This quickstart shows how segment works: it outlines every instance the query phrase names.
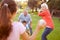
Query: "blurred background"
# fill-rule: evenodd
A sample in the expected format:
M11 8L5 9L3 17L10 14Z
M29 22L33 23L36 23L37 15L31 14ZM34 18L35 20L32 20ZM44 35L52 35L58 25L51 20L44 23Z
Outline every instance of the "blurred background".
M36 24L41 17L38 17L37 13L38 15L38 8L39 10L41 6L40 6L42 2L41 1L43 0L15 0L18 6L17 14L15 18L14 17L14 21L17 21L19 16L21 12L23 12L24 9L29 10L27 11L31 14L32 20L32 22L33 32L36 27ZM52 32L48 37L48 40L60 40L60 0L47 0L48 2L47 3L49 7L50 12L54 22L55 28ZM44 29L42 29L37 36L36 40L41 40L41 36ZM1 6L1 1L3 0L0 0L0 4Z

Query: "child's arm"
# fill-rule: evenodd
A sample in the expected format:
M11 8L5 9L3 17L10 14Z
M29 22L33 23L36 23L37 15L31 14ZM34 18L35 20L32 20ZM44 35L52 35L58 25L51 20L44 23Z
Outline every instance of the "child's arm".
M38 12L38 16L44 16L46 12L44 11L40 11L42 12Z
M22 39L25 40L35 40L37 35L39 32L45 25L42 25L42 27L39 23L39 21L35 30L31 36L30 36L25 32L21 35Z

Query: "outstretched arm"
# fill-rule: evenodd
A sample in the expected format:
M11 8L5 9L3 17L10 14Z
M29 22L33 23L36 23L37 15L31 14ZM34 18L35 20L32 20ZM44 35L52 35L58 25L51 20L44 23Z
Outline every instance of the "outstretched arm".
M43 26L40 26L40 24L38 24L35 30L31 36L30 36L25 32L21 35L23 40L35 40L35 39L41 28L43 28L44 24Z

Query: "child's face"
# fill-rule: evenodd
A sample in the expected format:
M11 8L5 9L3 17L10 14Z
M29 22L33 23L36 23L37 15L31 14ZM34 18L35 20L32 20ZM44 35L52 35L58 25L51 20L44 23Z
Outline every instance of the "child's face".
M23 24L26 28L26 23L24 23Z

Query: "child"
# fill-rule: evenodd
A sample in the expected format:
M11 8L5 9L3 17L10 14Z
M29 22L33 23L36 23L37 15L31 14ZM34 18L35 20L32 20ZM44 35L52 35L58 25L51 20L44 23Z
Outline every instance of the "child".
M26 32L30 35L29 27L27 26L27 22L26 21L22 21L22 23L26 28Z
M41 6L41 12L38 13L38 15L42 17L42 19L46 21L47 25L46 23L46 27L44 33L42 35L42 40L47 40L47 38L46 38L50 32L54 29L54 24L52 18L48 9L48 7L46 3L43 3Z
M25 20L27 23L27 27L29 28L31 36L33 32L32 31L32 20L31 16L28 12L27 10L23 10L25 11L19 15L19 20L17 20L21 22Z
M33 34L30 36L27 34L25 29L26 29L22 23L18 22L11 21L14 20L12 19L16 17L14 17L15 15L17 10L17 6L14 0L2 0L2 2L0 12L0 40L20 40L20 36L22 36L22 40L35 40L36 37L41 28L42 27L38 24Z
M26 21L22 21L22 23L26 28L26 23L27 25Z

